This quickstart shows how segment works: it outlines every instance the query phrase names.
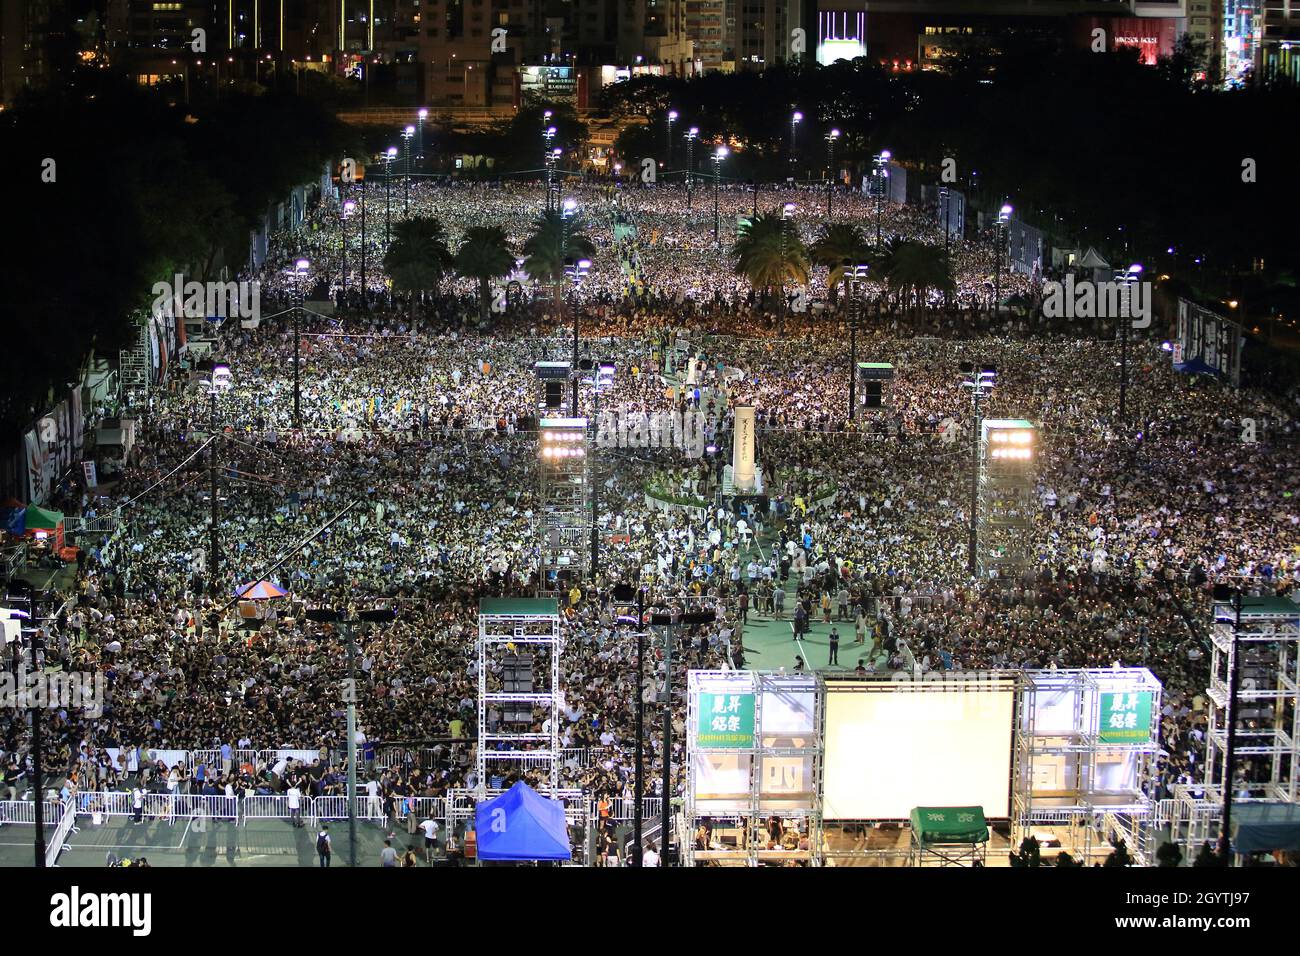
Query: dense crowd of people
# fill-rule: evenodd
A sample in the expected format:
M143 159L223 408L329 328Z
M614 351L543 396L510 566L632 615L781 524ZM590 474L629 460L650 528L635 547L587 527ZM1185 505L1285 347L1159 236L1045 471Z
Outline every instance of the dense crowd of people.
M733 274L727 248L712 245L712 205L670 190L624 190L617 203L637 225L637 258L649 284L640 299L625 298L627 275L613 255L597 258L578 306L582 356L612 360L616 371L598 406L623 412L706 411L711 453L688 460L676 449L618 449L596 455L600 572L559 592L566 611L561 746L591 755L562 765L562 782L602 796L631 797L635 644L621 637L610 594L617 583L645 583L657 607L703 603L718 609L717 621L685 635L668 671L661 650L649 655L654 680L675 682L673 775L664 782L660 740L648 740L647 795L683 793L684 670L743 663L746 616L816 614L832 604L870 637L881 667L902 666L904 645L919 669L1148 666L1165 685L1159 791L1199 778L1204 745L1208 588L1221 581L1289 595L1300 573L1300 519L1290 479L1295 397L1236 391L1177 373L1151 338L1130 344L1127 418L1117 411L1119 344L1102 328L1059 335L1028 316L976 315L990 263L978 244L957 244L957 310L924 317L918 327L885 313L857 333L857 358L894 364L884 403L848 421L849 363L840 310L829 305L783 325ZM375 775L385 800L509 781L475 778L477 602L484 596L532 594L540 582L536 361L570 357L569 312L553 315L545 293L480 327L475 286L455 280L417 302L390 301L381 271L383 205L370 196L366 298L349 254L349 294L326 263L341 250L328 203L303 233L276 237L261 277L265 294L291 300L285 262L304 254L337 303L335 315L300 315L299 393L295 401L293 325L282 318L249 329L232 320L217 332L216 351L231 367L233 383L213 404L195 372L149 393L133 458L111 491L67 502L70 510L119 517L118 531L89 550L50 650L70 670L103 672L113 692L101 718L61 710L48 719L47 764L83 790L125 785L128 779L194 792L339 793L346 743L339 685L351 671L341 628L307 618L308 607L394 608L395 621L355 627L358 719L367 741L439 740L433 760ZM1006 578L971 579L966 564L971 403L961 384L963 361L996 366L998 378L981 414L1031 419L1041 431L1025 568ZM413 185L410 210L460 228L493 223L520 242L541 205L539 189L506 185L441 188ZM742 514L715 499L737 405L758 408L758 458L771 483L771 508ZM214 767L148 768L138 750L316 750L322 758L295 770L225 761ZM667 481L706 500L703 509L664 509L645 496L648 483ZM889 235L934 237L927 217L891 205L884 219ZM6 721L7 784L24 775L25 728ZM239 585L270 578L290 597L256 605L234 598ZM218 567L211 568L209 454L218 460ZM844 219L874 223L874 203L853 194L836 198ZM610 248L612 216L592 210L587 227L599 250ZM751 195L727 189L720 199L724 223L750 210ZM1241 418L1269 418L1268 441L1243 443ZM597 414L591 385L582 387L579 413ZM813 298L826 299L825 270L817 270Z

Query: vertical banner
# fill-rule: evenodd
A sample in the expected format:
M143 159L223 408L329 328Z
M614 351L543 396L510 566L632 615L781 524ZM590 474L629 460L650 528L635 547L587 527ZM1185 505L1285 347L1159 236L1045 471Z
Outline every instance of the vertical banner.
M44 503L48 489L45 479L45 454L40 437L35 429L24 434L24 446L27 475L27 499L29 503L39 505Z
M97 475L96 462L88 460L81 463L83 474L84 483L87 488L93 488L97 487Z
M754 491L756 483L755 462L755 407L751 405L736 406L735 412L733 444L732 478L735 491L744 493Z

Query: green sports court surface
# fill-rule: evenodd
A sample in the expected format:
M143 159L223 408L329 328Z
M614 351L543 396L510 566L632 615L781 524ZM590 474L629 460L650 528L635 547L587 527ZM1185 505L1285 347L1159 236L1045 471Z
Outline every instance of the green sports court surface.
M110 853L120 859L146 858L153 867L198 867L319 866L314 844L318 830L310 824L297 829L287 820L255 819L244 822L176 818L175 822L151 819L136 825L129 817L112 816L96 826L89 815L78 815L79 832L69 833L57 865L64 867L104 868ZM0 866L33 866L33 828L29 824L0 827ZM390 832L369 821L357 821L357 866L377 866L385 837ZM348 827L346 821L328 821L333 849L332 866L348 866ZM404 829L393 833L393 846L401 854L411 847L424 865L423 834L408 835ZM47 838L53 834L54 827L46 827Z
M807 671L816 671L824 675L851 674L861 659L866 665L872 645L872 638L868 633L863 644L854 644L854 621L836 621L833 613L831 624L823 624L819 616L797 642L793 638L789 612L794 599L787 597L785 620L774 620L769 616L750 612L743 633L746 666L753 670L774 670L783 667L789 672L793 670L797 655L802 657ZM829 633L833 626L839 630L838 665L829 664ZM877 669L884 671L887 655L882 649L876 656Z

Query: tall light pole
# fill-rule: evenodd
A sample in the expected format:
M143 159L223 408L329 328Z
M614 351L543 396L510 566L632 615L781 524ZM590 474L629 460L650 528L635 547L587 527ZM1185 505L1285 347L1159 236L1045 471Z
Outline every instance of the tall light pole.
M406 126L402 133L404 149L405 171L405 210L404 215L409 218L409 191L411 176L411 143L415 130L414 126Z
M598 447L593 440L592 454L589 460L592 514L590 579L595 583L599 570L599 485L596 472ZM603 385L612 384L615 368L612 362L602 360L593 364L592 392L593 396L592 427L593 437L598 429L600 395ZM582 268L582 262L578 262L578 267ZM589 268L589 260L584 260Z
M578 370L579 326L580 320L577 295L583 281L589 272L591 265L591 260L583 258L574 262L565 262L565 274L572 281L573 291L570 307L572 313L573 333L572 370L571 417L578 417Z
M978 497L979 445L982 422L980 401L992 391L996 378L996 370L993 366L962 362L961 370L966 377L961 384L970 391L972 399L971 468L970 493L970 520L968 538L968 572L973 579L978 574Z
M644 780L644 707L645 701L644 668L645 631L644 613L645 587L620 584L613 587L612 598L619 602L631 602L635 590L636 603L635 617L632 617L630 604L618 609L616 620L617 625L634 625L636 639L635 724L633 850L629 865L638 867L642 865Z
M424 159L423 146L423 133L428 114L427 108L420 108L417 113L418 122L416 125L416 159L422 163Z
M714 241L715 245L719 243L720 222L719 207L719 196L720 168L723 161L729 153L728 146L719 145L713 156L714 168Z
M706 624L716 621L716 610L685 612L675 608L670 613L651 613L651 624L665 626L664 656L665 670L664 690L660 700L663 711L663 778L661 810L661 821L662 865L668 866L668 850L671 834L671 791L672 689L672 656L679 626Z
M694 143L699 134L698 127L691 127L685 135L687 143L687 178L686 182L687 190L687 201L688 214L691 210L691 206L693 186L693 172L694 168L693 159L693 151Z
M845 278L849 288L849 329L850 333L849 400L848 422L853 422L856 418L856 384L857 372L856 349L856 334L860 320L860 298L861 284L868 278L868 265L846 261L844 264Z
M366 234L366 193L367 189L364 175L360 185L360 196L359 200L360 210L360 244L361 266L360 272L361 290L364 306L367 293L367 277L366 273L367 265Z
M304 286L310 265L307 259L301 258L296 261L293 273L295 280L295 307L293 311L294 353L294 394L293 421L295 430L301 430L300 389L300 339L299 320L303 307L305 295Z
M559 254L565 277L571 278L576 288L580 283L583 276L578 274L578 263L570 263L568 256L568 237L570 221L576 214L578 206L576 199L569 198L560 203L561 225L561 246ZM572 380L571 403L570 415L577 418L578 401L577 396L579 327L576 303L566 297L572 314L573 328L573 345L571 369ZM589 260L582 260L589 270L590 264Z
M784 319L787 307L786 296L784 288L785 268L786 236L796 205L790 201L782 205L781 216L781 230L780 230L782 270L781 299L781 314Z
M790 133L790 172L793 178L796 174L796 157L797 129L798 125L804 118L802 112L797 110L792 113Z
M833 185L836 177L835 162L835 144L841 134L838 128L833 128L826 135L828 154L827 203L827 220L830 221L832 214L832 205Z
M342 204L340 217L342 234L341 265L341 291L346 294L347 284L347 245L346 222L356 206L355 201L347 200Z
M1005 243L1005 236L1004 231L1010 219L1013 209L1009 204L1002 204L994 228L995 255L994 292L993 311L996 316L999 309L1000 291L1000 263Z
M892 155L889 150L883 150L873 158L873 177L875 186L876 212L876 245L880 246L882 242L882 214L885 189L888 176L888 165Z
M233 382L228 364L213 360L208 377L199 383L207 392L210 402L209 433L209 485L210 505L209 528L208 587L209 595L216 599L219 593L219 531L218 463L217 454L218 439L217 432L217 397L228 390Z
M357 866L356 792L357 788L357 761L356 742L357 732L356 709L357 684L356 677L356 663L357 652L353 631L358 623L392 622L396 617L396 611L390 608L363 609L350 618L348 607L338 608L308 608L304 614L309 620L336 625L345 642L349 678L343 683L343 696L346 707L347 765L346 802L349 829L349 867Z
M944 185L939 187L938 193L942 209L942 216L944 236L944 242L945 260L950 259L950 195L948 187ZM945 287L944 296L945 310L949 305L948 291Z
M679 113L675 110L670 109L666 116L667 158L667 162L664 169L665 174L671 168L673 156L673 148L674 144L673 139L672 130L674 122L678 119Z
M398 151L396 146L390 146L385 153L385 183L386 187L385 194L385 249L391 243L390 228L391 171L392 160L396 158Z
M1121 326L1121 367L1118 412L1118 418L1122 428L1127 422L1128 348L1129 331L1131 324L1131 310L1130 306L1132 286L1138 282L1143 271L1142 264L1134 263L1126 270L1116 272L1114 277L1121 287L1123 307L1118 318Z
M557 133L556 127L552 125L543 128L544 154L543 153L546 196L545 207L548 212L552 207L553 174L554 166L558 154L552 149L552 143ZM548 119L552 112L547 110L544 115Z

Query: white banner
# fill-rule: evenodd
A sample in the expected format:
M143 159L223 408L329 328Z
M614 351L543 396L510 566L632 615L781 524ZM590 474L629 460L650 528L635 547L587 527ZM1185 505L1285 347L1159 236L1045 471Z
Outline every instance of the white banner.
M733 448L732 477L734 490L738 492L750 492L754 490L756 481L755 468L755 406L737 406L735 410Z

